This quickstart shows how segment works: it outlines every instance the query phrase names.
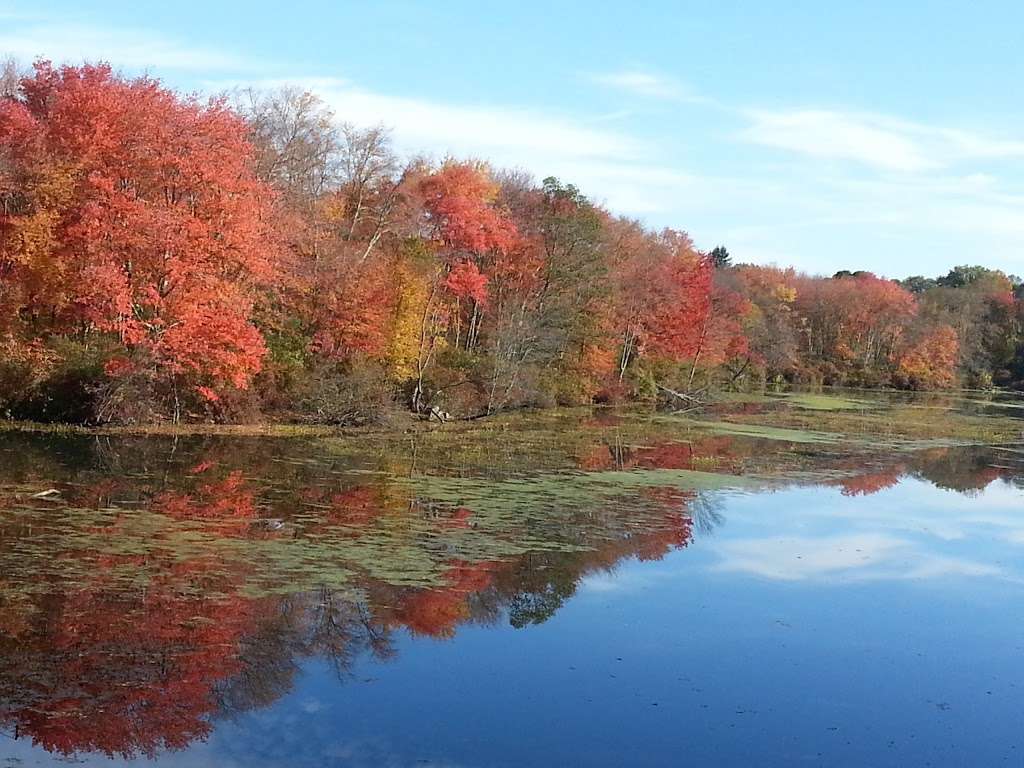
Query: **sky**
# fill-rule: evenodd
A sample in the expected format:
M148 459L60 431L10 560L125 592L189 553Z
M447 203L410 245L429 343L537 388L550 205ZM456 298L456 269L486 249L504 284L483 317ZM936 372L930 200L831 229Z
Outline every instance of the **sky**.
M654 0L637 3L568 0L493 4L458 0L410 2L139 2L0 1L0 51L27 63L40 56L58 62L107 61L127 74L148 73L176 89L207 94L242 85L300 85L318 94L343 122L387 126L402 154L473 157L573 183L613 212L689 232L702 250L724 244L737 262L773 263L828 275L840 269L867 269L889 277L942 274L956 264L977 263L1024 275L1024 106L1021 101L1023 4L1013 0L861 2Z

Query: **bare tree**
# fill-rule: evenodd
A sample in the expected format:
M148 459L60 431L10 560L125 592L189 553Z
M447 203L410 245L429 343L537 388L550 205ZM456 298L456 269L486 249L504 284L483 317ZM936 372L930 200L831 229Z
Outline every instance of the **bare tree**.
M339 179L339 155L341 147L341 136L335 124L333 112L315 94L290 86L271 91L244 90L235 95L236 107L250 124L257 151L257 173L263 179L275 185L293 204L310 205L322 194L336 187Z
M19 91L20 81L24 74L16 59L10 56L6 56L0 62L0 99L11 98L16 97Z
M342 127L341 132L343 141L340 159L341 184L349 203L349 225L347 239L353 238L359 225L364 219L373 217L373 212L367 208L370 199L382 184L393 179L397 168L397 161L390 148L389 136L381 126L362 130L346 122Z
M390 229L400 198L400 190L412 164L400 171L399 162L392 149L388 132L380 126L363 129L345 123L341 128L342 142L339 160L340 176L340 191L345 203L345 222L342 237L349 242L358 241L361 245L359 261L365 261L381 239Z

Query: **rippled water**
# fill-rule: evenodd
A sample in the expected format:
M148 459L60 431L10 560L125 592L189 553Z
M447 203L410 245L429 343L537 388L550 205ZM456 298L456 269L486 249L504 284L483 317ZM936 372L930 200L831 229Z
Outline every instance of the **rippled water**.
M600 414L591 431L539 433L528 441L486 434L478 445L425 443L414 437L371 446L348 440L127 438L0 436L0 765L157 763L178 766L987 766L1024 764L1024 453L1019 446L952 446L895 452L737 435L673 436L662 430L640 443Z

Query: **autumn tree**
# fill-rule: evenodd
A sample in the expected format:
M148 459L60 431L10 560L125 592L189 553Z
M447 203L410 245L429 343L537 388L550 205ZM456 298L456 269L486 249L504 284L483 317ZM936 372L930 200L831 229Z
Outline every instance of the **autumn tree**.
M899 353L897 375L898 384L914 389L939 389L952 387L956 380L959 341L956 331L950 326L941 325L936 327L928 327L920 331L917 336L907 342Z
M810 359L819 363L823 379L828 383L875 384L884 382L891 374L899 341L910 321L917 315L917 304L912 294L895 282L880 278L870 273L862 272L825 279L803 276L795 281L796 297L794 308L799 318L804 338L804 353Z
M956 333L959 343L958 366L967 382L973 386L990 386L996 379L1005 378L1005 372L1012 363L1020 335L1020 326L1017 320L1017 301L1014 296L1012 281L1004 273L978 266L958 266L936 281L936 286L921 294L922 313L933 326L950 326Z
M43 339L62 333L88 341L101 337L115 341L121 352L109 360L106 372L117 380L140 375L171 395L177 417L183 393L193 391L213 401L225 390L247 388L265 353L263 338L251 319L257 289L275 279L274 238L267 224L274 193L252 173L253 152L243 122L221 101L203 102L178 96L150 78L124 79L103 64L55 68L43 61L21 84L20 96L0 103L0 151L17 183L16 199L8 201L0 226L0 259L7 274L6 317L18 316L22 332Z
M337 121L332 111L314 94L287 87L274 91L245 91L238 100L257 149L257 171L262 179L280 191L282 203L278 210L278 229L284 233L286 273L275 289L261 322L266 331L271 354L269 389L311 407L318 418L334 413L333 419L362 412L356 401L372 402L382 389L372 394L359 383L372 377L367 361L381 363L388 357L401 281L396 272L396 242L415 231L416 211L405 206L409 171L415 164L402 167L391 148L389 135L381 128L362 129Z
M745 264L731 269L725 279L731 289L746 299L748 312L743 321L748 348L747 356L752 366L767 380L787 379L800 380L806 376L807 363L801 354L802 323L794 311L797 294L797 275L794 270Z
M616 276L615 290L616 324L620 333L618 375L620 383L633 361L649 355L675 362L691 361L691 373L706 348L712 326L710 321L712 269L710 260L696 251L689 236L669 229L656 235L647 233L634 222L621 222L615 244Z
M517 247L497 255L488 266L488 321L481 336L484 361L480 378L488 413L516 404L587 399L596 391L592 377L602 378L605 371L595 370L595 351L605 346L605 298L609 285L603 238L604 213L595 208L576 188L548 177L539 188L521 172L501 175L499 201L515 222L520 235Z
M533 363L532 377L538 398L568 404L589 400L598 392L614 368L615 356L611 303L612 275L607 234L609 215L594 204L575 186L548 176L537 189L508 178L503 195L524 237L525 246L496 287L497 304L505 303L510 308L495 341L509 360L507 370L515 371L516 355ZM513 287L506 300L506 284L510 281Z
M478 345L488 299L488 273L496 258L505 256L518 245L518 232L510 218L494 204L498 190L485 168L477 164L449 162L437 171L424 177L419 183L418 190L423 202L423 239L426 245L419 267L425 291L419 302L414 384L411 401L413 408L418 411L425 405L425 377L441 346L449 342L456 348L474 349Z

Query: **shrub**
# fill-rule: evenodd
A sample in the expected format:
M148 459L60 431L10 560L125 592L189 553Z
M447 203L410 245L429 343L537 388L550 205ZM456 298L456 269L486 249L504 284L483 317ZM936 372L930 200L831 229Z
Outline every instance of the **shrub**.
M9 341L3 350L3 359L0 363L0 400L7 416L33 421L86 423L94 421L97 395L105 380L104 367L111 354L109 347L103 343L87 344L64 337L54 337L44 346L38 343L19 347Z
M299 392L299 417L306 422L350 426L382 423L393 404L393 392L387 383L384 368L378 364L368 361L360 361L344 366L327 364L313 370Z
M54 353L37 343L24 344L10 337L0 340L0 414L8 418L26 418L22 408L27 401L37 396L42 385L49 375L56 362Z

